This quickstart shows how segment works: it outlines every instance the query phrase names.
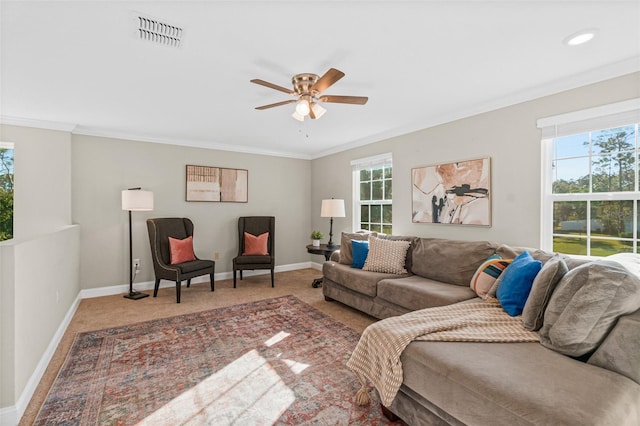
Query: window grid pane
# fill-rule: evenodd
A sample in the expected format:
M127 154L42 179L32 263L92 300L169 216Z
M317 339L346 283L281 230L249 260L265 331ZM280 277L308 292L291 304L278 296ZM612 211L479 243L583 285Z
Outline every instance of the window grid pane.
M638 252L640 210L638 206L639 192L639 180L638 123L632 125L557 138L551 142L551 179L552 243L553 250L564 253L597 256L604 256L624 252Z
M359 228L362 229L388 234L392 233L392 165L385 165L383 166L360 170L358 174L358 182L359 196L357 197L360 207Z

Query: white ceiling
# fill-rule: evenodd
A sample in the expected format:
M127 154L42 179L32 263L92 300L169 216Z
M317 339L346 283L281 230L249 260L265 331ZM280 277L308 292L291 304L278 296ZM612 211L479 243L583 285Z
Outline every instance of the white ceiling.
M500 107L640 70L640 1L353 1L42 1L0 1L1 24L1 121L10 124L32 124L39 121L68 124L73 132L304 158L313 158ZM367 105L324 104L328 112L320 119L301 123L291 118L294 104L258 112L254 107L289 99L289 95L248 82L256 77L289 88L292 74L310 72L321 75L332 66L347 74L324 94L369 96ZM183 43L178 49L161 46L137 39L137 13L184 28ZM585 28L597 29L597 38L584 46L570 47L562 43L567 36Z

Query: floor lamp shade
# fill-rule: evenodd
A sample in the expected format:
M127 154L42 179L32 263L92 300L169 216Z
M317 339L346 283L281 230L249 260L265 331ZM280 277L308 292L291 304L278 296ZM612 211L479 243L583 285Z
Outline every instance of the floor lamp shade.
M129 227L129 293L124 296L126 298L136 300L149 296L148 294L139 292L133 290L134 271L133 270L132 225L132 211L151 211L154 207L154 201L153 192L149 191L144 191L139 188L130 188L130 189L122 191L121 199L122 209L128 211Z
M139 190L135 190L122 190L122 210L137 211L149 211L153 210L154 206L154 199L153 192L149 191Z
M335 199L326 199L322 200L321 209L321 217L330 217L330 230L329 235L330 237L327 246L330 248L336 247L332 239L332 233L333 217L345 217L345 208L343 199Z

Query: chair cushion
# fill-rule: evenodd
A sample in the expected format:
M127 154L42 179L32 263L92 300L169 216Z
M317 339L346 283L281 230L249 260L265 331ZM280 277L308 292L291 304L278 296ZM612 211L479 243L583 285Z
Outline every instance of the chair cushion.
M267 255L263 256L255 255L248 255L246 256L239 256L234 259L236 264L240 265L259 264L265 264L269 265L272 261L272 257Z
M185 262L196 260L193 248L193 240L192 235L184 239L179 239L168 237L169 242L170 254L170 264L174 265Z
M268 244L269 231L256 236L247 232L244 232L244 249L243 256L252 255L264 256L269 255L268 251L267 242Z
M214 262L209 260L195 260L193 261L189 261L174 265L175 266L180 269L181 273L185 274L201 270L211 269L214 265Z

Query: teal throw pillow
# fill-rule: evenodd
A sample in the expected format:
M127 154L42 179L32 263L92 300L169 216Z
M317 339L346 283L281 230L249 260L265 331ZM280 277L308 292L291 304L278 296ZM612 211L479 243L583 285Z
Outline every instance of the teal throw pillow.
M367 241L352 240L352 256L353 260L351 266L354 268L362 269L364 265L368 255L369 249L369 242Z
M503 273L503 276L498 288L496 296L504 310L511 316L516 316L521 314L531 290L533 282L540 270L542 266L541 262L532 258L528 251L525 251L518 256L514 260L506 269Z

